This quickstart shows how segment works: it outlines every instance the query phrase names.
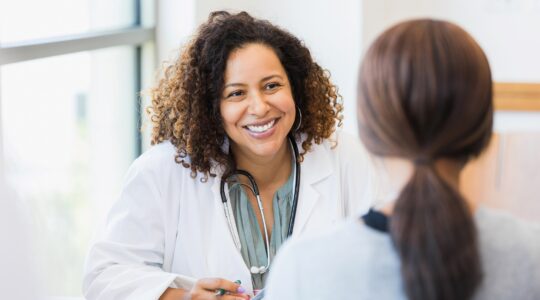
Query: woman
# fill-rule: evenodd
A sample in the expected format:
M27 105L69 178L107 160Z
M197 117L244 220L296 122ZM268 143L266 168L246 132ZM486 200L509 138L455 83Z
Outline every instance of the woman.
M331 84L328 74L312 60L310 53L300 40L266 21L258 20L244 12L237 14L214 12L200 28L174 65L167 68L165 75L153 92L151 119L154 125L152 142L155 146L135 161L128 174L121 196L110 212L105 235L94 245L89 253L84 284L85 296L89 299L217 299L244 299L263 287L273 256L292 230L293 237L317 231L350 214L367 211L369 203L365 201L369 183L367 158L358 142L342 134L334 133L336 125L340 124L342 107L335 86ZM255 197L251 189L256 190L250 179L256 183L261 198ZM252 177L244 176L241 170L249 172Z
M387 191L391 201L360 219L349 222L322 236L289 244L282 250L272 270L267 294L269 299L535 299L540 299L540 227L532 227L504 214L476 205L473 199L465 199L459 191L459 176L466 163L485 149L491 137L493 114L491 73L486 56L471 36L453 23L431 20L414 20L398 24L382 34L369 49L360 72L358 109L361 138L370 152L381 157L389 177L382 189Z

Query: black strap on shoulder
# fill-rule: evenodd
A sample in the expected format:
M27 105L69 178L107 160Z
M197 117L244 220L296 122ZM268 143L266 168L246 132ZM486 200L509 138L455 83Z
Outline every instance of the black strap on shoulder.
M387 216L380 212L373 209L370 209L367 214L365 214L362 218L362 219L367 226L378 231L385 232L389 232L388 225L389 220Z

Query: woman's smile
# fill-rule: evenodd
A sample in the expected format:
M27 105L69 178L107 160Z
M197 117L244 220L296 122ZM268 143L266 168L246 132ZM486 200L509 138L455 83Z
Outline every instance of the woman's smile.
M252 137L260 139L263 139L272 135L275 131L275 126L278 122L280 118L274 118L269 121L264 122L260 122L244 126L244 127Z

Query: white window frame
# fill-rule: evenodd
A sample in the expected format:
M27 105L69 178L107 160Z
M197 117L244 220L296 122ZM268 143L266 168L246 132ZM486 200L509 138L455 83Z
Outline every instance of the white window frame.
M5 65L78 52L95 50L118 46L135 46L136 48L136 94L141 90L141 83L143 79L142 49L142 45L148 42L155 42L155 26L147 27L143 26L141 20L142 19L141 12L142 0L134 0L136 9L134 25L127 28L107 31L94 31L87 33L52 38L31 40L11 43L0 44L0 67ZM2 111L2 101L0 92L0 180L4 179L5 165ZM135 132L137 143L137 147L136 152L137 156L141 153L142 145L140 132L138 127L141 122L140 110L137 104L137 111L133 113L137 120L137 132ZM132 99L139 104L139 98ZM2 81L0 71L0 91Z

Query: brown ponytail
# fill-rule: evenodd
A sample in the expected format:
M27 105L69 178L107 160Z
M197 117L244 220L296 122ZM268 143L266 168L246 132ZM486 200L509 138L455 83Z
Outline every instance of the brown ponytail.
M487 145L491 136L493 112L491 75L488 62L483 52L471 36L456 25L447 22L431 20L415 20L399 24L384 32L368 50L360 72L358 110L360 135L367 148L376 155L402 157L415 163L413 175L401 192L396 202L390 222L390 232L401 261L401 270L405 290L409 299L419 300L436 299L470 299L481 280L481 267L474 221L463 196L442 177L435 165L440 159L463 162L480 153Z
M390 229L391 235L400 257L402 265L402 275L409 299L470 299L481 278L480 259L478 253L476 235L472 218L461 195L441 178L433 164L417 164L411 179L402 191L397 201L390 223Z

